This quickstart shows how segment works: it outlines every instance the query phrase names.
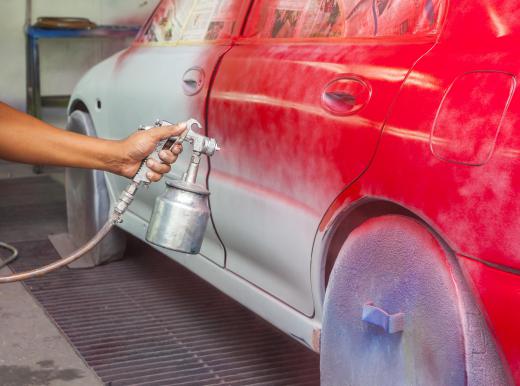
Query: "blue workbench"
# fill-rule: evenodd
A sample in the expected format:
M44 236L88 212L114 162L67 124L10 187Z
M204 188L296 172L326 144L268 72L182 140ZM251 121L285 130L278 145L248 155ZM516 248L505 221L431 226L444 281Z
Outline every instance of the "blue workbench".
M140 27L112 26L100 26L89 29L47 29L30 26L25 29L26 35L26 85L27 107L28 113L36 117L41 118L41 106L62 105L67 103L69 96L42 96L41 93L39 39L79 39L92 38L121 39L131 37L135 37Z

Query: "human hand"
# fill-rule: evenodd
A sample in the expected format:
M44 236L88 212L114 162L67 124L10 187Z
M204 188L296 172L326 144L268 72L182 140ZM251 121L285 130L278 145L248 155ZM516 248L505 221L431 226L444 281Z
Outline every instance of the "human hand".
M114 172L126 177L131 178L137 173L143 159L153 152L158 142L171 137L180 135L186 128L186 123L182 123L175 125L158 127L136 132L124 140L119 141L119 159L116 163ZM159 155L161 163L151 159L147 160L147 166L151 169L147 174L148 179L153 182L159 181L162 177L162 175L168 173L171 169L171 165L177 160L178 156L182 151L182 145L178 144L171 150L162 150Z

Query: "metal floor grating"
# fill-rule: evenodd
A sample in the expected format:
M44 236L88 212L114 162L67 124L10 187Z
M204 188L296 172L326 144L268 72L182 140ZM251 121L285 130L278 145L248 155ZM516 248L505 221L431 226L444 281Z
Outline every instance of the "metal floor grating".
M138 240L132 240L125 260L88 270L74 270L64 269L27 282L26 286L84 359L105 383L115 385L319 385L319 357L271 326L188 271ZM61 232L65 221L63 206L63 192L59 192L59 185L47 177L3 181L0 193L0 211L12 215L0 218L0 239L13 242L20 251L20 259L11 266L14 270L21 271L45 264L57 258L56 252L46 237L39 237L35 227L41 226L43 215ZM27 194L28 192L53 192L52 197L47 194ZM30 210L33 223L26 223L27 215ZM24 235L30 236L28 241L22 241Z

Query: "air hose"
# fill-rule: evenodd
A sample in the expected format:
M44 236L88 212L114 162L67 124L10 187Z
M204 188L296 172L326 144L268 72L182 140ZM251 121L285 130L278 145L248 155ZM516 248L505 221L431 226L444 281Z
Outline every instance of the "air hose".
M4 260L0 265L0 269L11 263L18 258L18 250L13 246L3 242L0 242L0 248L6 249L10 251L11 252L11 256Z
M0 277L0 284L15 282L29 279L41 276L67 265L73 262L94 248L107 235L114 225L122 221L122 216L132 202L140 183L132 182L122 193L109 219L93 238L84 245L66 257L50 264L33 270ZM14 249L13 254L7 261L7 263L12 262L18 253ZM11 249L10 246L6 246L7 249Z

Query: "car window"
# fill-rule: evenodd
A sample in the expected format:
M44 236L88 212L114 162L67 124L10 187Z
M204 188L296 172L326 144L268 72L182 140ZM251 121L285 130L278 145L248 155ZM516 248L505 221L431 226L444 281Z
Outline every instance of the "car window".
M270 38L315 38L393 36L431 33L435 33L441 12L441 4L443 0L258 0L253 7L245 31L245 37Z
M159 4L144 28L139 39L139 43L171 43L197 41L212 41L230 38L235 32L236 25L242 1L238 0L162 0Z
M440 11L441 0L378 0L376 8L376 29L375 34L381 36L411 35L435 32Z

